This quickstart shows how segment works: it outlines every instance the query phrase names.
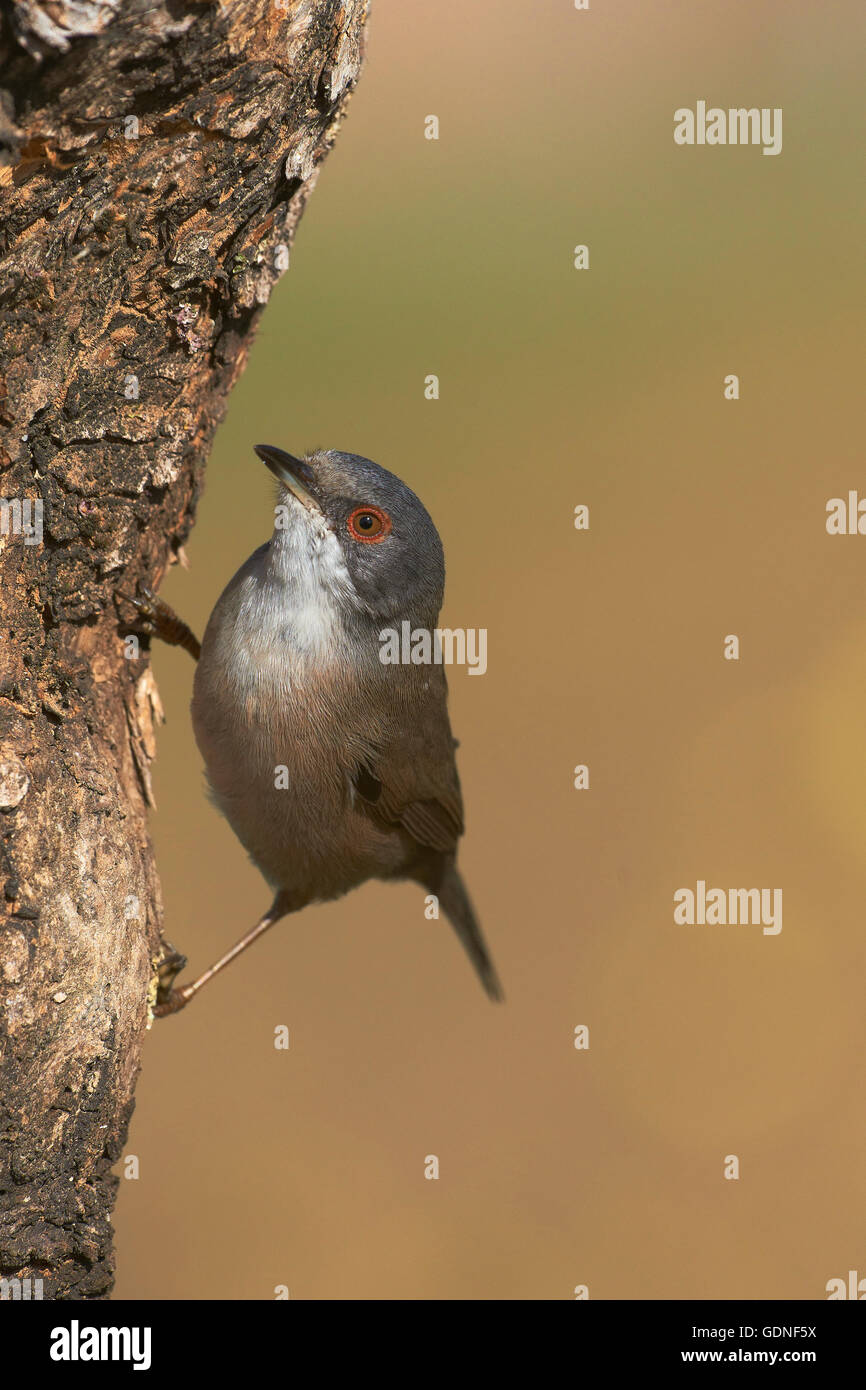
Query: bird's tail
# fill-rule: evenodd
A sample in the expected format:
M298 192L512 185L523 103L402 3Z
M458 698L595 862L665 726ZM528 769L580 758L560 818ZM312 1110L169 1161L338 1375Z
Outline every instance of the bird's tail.
M456 866L452 860L445 869L436 887L432 890L437 894L440 906L452 924L477 973L488 996L495 1001L504 1001L504 994L468 895Z

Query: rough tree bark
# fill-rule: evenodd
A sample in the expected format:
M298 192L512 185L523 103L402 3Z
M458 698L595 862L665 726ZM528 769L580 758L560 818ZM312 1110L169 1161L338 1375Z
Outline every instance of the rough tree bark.
M0 1154L0 1275L43 1279L44 1298L107 1297L113 1280L111 1213L117 1181L110 1171L124 1144L160 952L161 904L146 825L157 698L144 649L139 660L125 660L115 590L158 584L191 527L206 455L231 385L243 367L259 314L286 263L292 234L360 70L367 0L1 0L0 15L0 191L5 209L0 244L0 498L0 577Z

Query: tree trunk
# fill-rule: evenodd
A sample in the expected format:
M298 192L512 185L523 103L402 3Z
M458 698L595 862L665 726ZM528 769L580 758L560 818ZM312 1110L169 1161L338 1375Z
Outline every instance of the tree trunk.
M161 902L147 829L154 724L159 711L145 644L138 655L123 642L116 589L134 592L139 579L156 588L190 529L212 434L246 356L259 314L287 262L292 234L360 70L367 0L3 0L0 10L0 193L5 205L0 261L0 426L0 898L0 1276L42 1279L44 1298L101 1298L111 1291L114 1266L110 1217L118 1180L110 1173L125 1140L145 1032L150 1024L161 933Z

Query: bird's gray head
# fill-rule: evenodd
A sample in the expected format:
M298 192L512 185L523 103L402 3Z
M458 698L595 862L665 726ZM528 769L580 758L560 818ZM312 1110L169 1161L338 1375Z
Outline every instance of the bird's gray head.
M271 547L275 562L284 566L290 583L292 566L310 566L323 591L329 591L343 607L376 620L414 618L434 626L444 595L444 561L442 544L434 523L418 498L398 477L362 456L335 451L320 451L299 459L273 446L258 445L256 451L282 484L281 503Z

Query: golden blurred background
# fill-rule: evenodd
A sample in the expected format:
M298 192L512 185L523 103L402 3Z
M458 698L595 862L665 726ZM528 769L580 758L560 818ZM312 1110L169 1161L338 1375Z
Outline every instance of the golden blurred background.
M593 0L587 12L564 0L374 0L367 65L217 440L186 570L174 569L162 593L200 633L223 585L272 528L273 483L251 445L340 448L369 456L406 479L430 509L446 544L448 625L489 629L489 669L482 679L451 669L451 705L468 816L461 861L507 992L504 1008L489 1004L447 923L425 921L420 889L376 884L282 923L181 1015L157 1024L148 1039L127 1153L139 1156L140 1178L120 1183L117 1298L271 1299L280 1284L298 1299L568 1299L584 1284L591 1298L824 1298L826 1281L864 1264L863 990L866 877L866 538L827 536L825 503L858 487L863 202L859 147L863 5L782 0ZM193 667L186 654L160 648L153 662L169 718L160 740L153 825L170 939L190 957L189 979L239 938L270 902L269 891L207 799L188 714ZM673 111L697 103L783 108L783 152L674 145ZM713 886L783 888L784 929L674 925L673 891L701 879ZM590 246L590 270L573 269L576 244ZM589 765L590 790L573 789L575 765ZM740 661L722 659L729 633L740 636ZM740 376L740 400L724 400L727 374ZM590 506L590 530L574 530L577 504ZM424 399L427 375L440 376L440 400ZM427 115L440 117L439 141L423 138ZM276 1026L290 1028L290 1050L274 1049ZM573 1047L578 1024L590 1028L589 1050ZM729 1154L739 1156L740 1179L724 1179Z

